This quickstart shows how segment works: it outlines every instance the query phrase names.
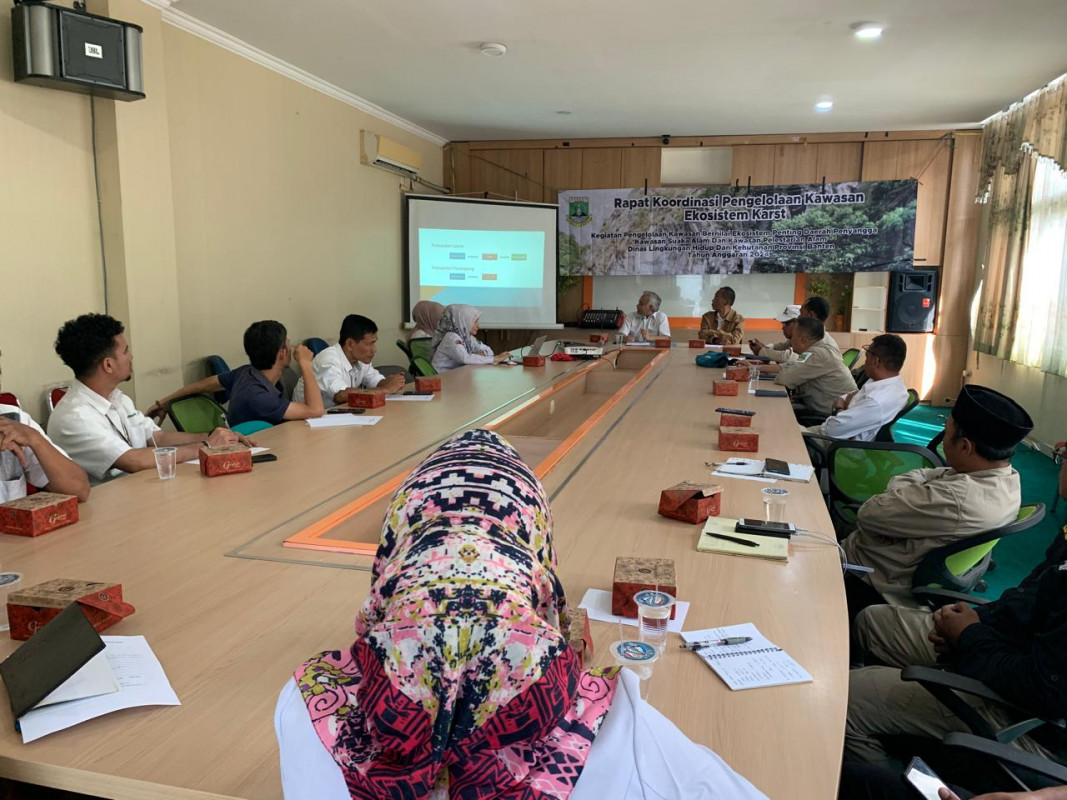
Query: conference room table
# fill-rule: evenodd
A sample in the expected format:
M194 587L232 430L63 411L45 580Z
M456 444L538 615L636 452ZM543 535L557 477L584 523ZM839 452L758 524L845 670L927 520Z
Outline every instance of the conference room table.
M771 798L833 798L837 792L847 695L847 625L839 554L832 542L805 535L792 538L788 563L697 552L700 527L657 515L660 492L681 480L722 485L722 517L762 516L760 481L710 477L707 464L731 456L717 450L718 406L752 409L761 455L809 463L787 399L750 396L742 384L739 397L714 397L711 384L723 371L696 367L693 350L679 347L638 355L635 347L597 361L549 361L543 368L495 365L463 368L442 375L443 391L430 402L388 402L374 426L314 429L298 421L274 427L253 437L279 457L244 474L205 479L194 464L179 465L176 479L161 482L153 472L142 472L95 487L78 523L35 539L0 535L0 568L23 575L12 591L55 578L120 582L137 612L106 631L104 635L144 635L159 659L182 705L126 709L23 745L6 704L0 714L0 777L113 798L281 798L273 713L279 689L304 660L321 651L349 647L356 613L369 589L370 556L284 547L297 522L398 479L441 443L465 429L487 427L524 434L523 426L548 430L573 407L598 409L570 435L553 434L560 443L539 465L552 507L559 574L572 606L591 588L610 590L617 556L671 557L676 565L678 599L690 601L686 631L750 622L810 673L812 682L733 692L673 633L647 685L647 699L693 740L712 749ZM832 527L816 483L776 483L789 491L786 519L832 540ZM610 665L609 645L621 635L618 624L592 622L594 666ZM380 528L380 504L361 513L368 530ZM0 659L20 644L0 638Z

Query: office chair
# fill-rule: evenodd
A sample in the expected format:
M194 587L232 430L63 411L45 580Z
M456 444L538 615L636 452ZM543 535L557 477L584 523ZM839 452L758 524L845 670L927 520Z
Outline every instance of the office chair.
M318 337L309 337L303 341L303 344L311 351L313 356L315 356L328 347L328 343L324 340Z
M845 366L852 370L860 354L860 350L856 348L850 348L842 353L842 358Z
M234 432L247 437L261 431L274 427L271 423L260 420L251 420L232 426Z
M198 394L177 399L170 403L167 413L178 432L209 433L219 427L224 417L224 408L207 394Z
M226 362L220 355L210 355L205 358L208 376L216 376L231 371ZM228 390L224 389L214 394L215 401L220 404L224 404L228 402L229 398L229 394Z
M412 360L413 373L417 376L428 377L433 376L438 374L435 368L433 368L429 360L420 356L416 355Z
M905 404L893 419L888 423L882 426L876 434L874 441L881 442L893 442L892 427L901 419L913 410L919 404L919 395L917 391L913 389L907 389L908 398Z
M433 339L426 337L419 337L408 341L408 349L413 360L416 357L424 359L428 362L432 360L433 353L431 346Z

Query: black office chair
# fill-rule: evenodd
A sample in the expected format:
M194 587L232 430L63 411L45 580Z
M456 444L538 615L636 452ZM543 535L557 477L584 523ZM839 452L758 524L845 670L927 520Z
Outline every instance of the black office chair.
M893 442L892 427L901 419L913 410L919 404L919 395L917 391L913 389L907 389L908 399L892 421L882 426L876 434L875 441L882 442Z

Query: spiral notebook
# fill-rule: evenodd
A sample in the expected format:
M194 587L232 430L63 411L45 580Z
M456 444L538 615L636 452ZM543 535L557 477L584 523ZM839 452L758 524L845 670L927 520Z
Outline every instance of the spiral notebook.
M751 637L751 641L740 645L710 646L694 651L732 690L739 690L811 682L811 676L790 656L763 636L752 622L738 625L681 633L686 642L705 641L716 641L731 637Z

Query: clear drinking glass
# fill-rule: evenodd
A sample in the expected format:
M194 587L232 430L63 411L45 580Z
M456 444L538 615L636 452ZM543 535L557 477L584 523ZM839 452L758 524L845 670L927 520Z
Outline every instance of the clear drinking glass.
M658 653L662 653L665 647L667 634L667 628L672 609L675 603L675 598L665 592L649 590L644 590L634 594L634 601L638 610L639 632L639 640L655 647Z
M748 388L750 392L753 392L759 388L760 372L759 366L750 366L749 371L749 383Z
M785 513L788 491L781 488L769 487L762 489L762 496L764 507L764 512L765 520L769 522L781 522L785 521Z
M157 447L154 452L157 473L160 480L166 480L175 478L177 451L175 447Z

